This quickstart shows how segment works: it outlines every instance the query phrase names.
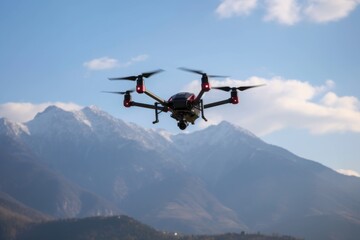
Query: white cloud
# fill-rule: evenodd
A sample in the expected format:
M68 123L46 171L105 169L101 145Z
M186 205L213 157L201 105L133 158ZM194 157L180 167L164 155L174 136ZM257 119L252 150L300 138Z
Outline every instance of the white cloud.
M82 108L83 107L73 103L53 102L49 102L37 104L29 103L22 103L10 102L8 103L0 104L0 117L4 117L9 119L12 121L23 123L33 119L37 113L44 111L48 106L54 105L67 111L78 110Z
M322 98L321 102L326 106L341 109L339 108L346 109L356 111L359 105L359 100L355 97L351 96L339 97L334 93L333 92L329 92L325 94L326 95Z
M311 20L317 22L324 22L335 21L345 17L349 15L352 10L354 10L359 3L359 1L355 0L309 0L307 5L304 10L304 14Z
M131 61L134 62L138 62L147 60L149 56L145 54L141 54L143 55L139 55L137 56L132 58Z
M136 63L139 62L147 60L149 56L145 54L141 54L132 58L126 62L122 64L119 60L112 58L108 57L104 57L93 59L84 63L83 64L84 67L90 70L103 70L116 68L121 67L127 67Z
M360 102L356 97L350 96L338 96L332 90L335 82L328 80L323 86L315 86L307 82L293 79L284 79L280 77L275 77L268 79L257 77L252 77L244 81L231 79L227 79L224 81L211 81L212 86L238 86L251 85L265 83L265 86L248 90L244 92L239 92L240 104L236 106L228 105L212 109L206 109L205 116L215 124L225 120L249 129L259 135L265 135L286 128L296 128L305 129L314 134L323 134L333 132L356 132L360 133ZM205 105L207 103L229 98L229 93L212 89L211 93L206 94L204 98ZM200 87L199 82L195 81L187 86L185 90L193 92L197 92Z
M292 25L303 20L306 20L312 22L321 23L339 20L346 17L360 4L360 0L263 0L264 4L259 4L259 1L253 0L222 0L222 1L215 11L220 18L227 18L240 15L250 15L256 8L260 6L264 8L266 13L264 19L267 21L275 21L287 25Z
M225 18L231 17L234 15L246 15L250 13L257 5L257 0L223 0L221 4L217 7L216 12L220 17Z
M357 172L353 170L343 169L337 169L339 170L335 170L338 172L345 175L349 176L353 176L360 177L360 174Z
M125 67L129 66L135 63L140 62L147 60L149 56L145 54L141 54L143 55L139 55L130 59L129 61L122 65Z
M292 25L300 21L300 8L296 0L268 0L266 1L267 5L267 14L264 19L268 21L274 20L279 22L280 23L288 25Z
M119 63L117 59L115 59L107 57L102 57L100 58L94 59L84 63L83 66L89 69L90 70L102 70L115 68L119 66Z

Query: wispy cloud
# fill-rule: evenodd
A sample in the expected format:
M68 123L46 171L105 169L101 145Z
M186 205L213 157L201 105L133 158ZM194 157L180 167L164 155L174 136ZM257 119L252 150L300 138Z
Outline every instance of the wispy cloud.
M121 66L126 67L132 65L138 62L141 62L147 60L149 56L145 54L143 54L132 58L124 64Z
M257 77L252 77L246 80L227 79L224 81L211 81L212 86L242 86L266 83L266 86L253 89L243 92L239 92L240 104L236 106L227 105L213 110L208 108L205 113L207 118L214 124L224 120L240 125L253 131L259 135L265 135L275 131L287 128L296 128L305 129L314 134L324 134L334 132L360 132L360 102L356 97L350 96L338 96L333 90L335 83L330 80L326 81L322 86L315 86L307 82L294 79L286 79L279 77L275 77L268 79ZM211 93L206 95L204 99L206 103L228 98L230 93L214 90ZM194 81L185 88L185 90L196 92L200 87L198 81ZM206 126L209 124L200 123Z
M223 0L216 10L216 12L220 17L224 18L228 18L234 16L247 15L251 13L257 6L257 0Z
M119 66L119 62L117 59L106 57L100 57L102 58L93 59L87 62L83 63L83 66L90 70L102 70L115 68Z
M270 21L275 21L282 24L289 25L293 25L303 20L312 22L321 23L339 20L346 17L360 4L360 0L261 0L222 0L222 1L215 11L220 18L229 18L234 16L249 15L257 9L260 8L264 8L266 13L263 20Z
M338 172L345 175L349 176L353 176L360 177L360 174L357 172L353 170L345 169L337 169L339 170L335 170Z
M11 120L17 122L21 123L26 122L33 119L37 113L44 111L48 106L54 105L67 111L78 110L82 108L82 106L69 102L70 103L58 102L48 102L44 103L36 104L25 102L10 102L8 103L0 104L0 117L3 117Z
M117 59L108 57L107 56L94 59L91 60L83 63L83 66L89 70L104 70L122 67L127 67L136 63L139 62L147 60L149 56L145 54L141 54L141 55L136 56L125 62L121 62Z

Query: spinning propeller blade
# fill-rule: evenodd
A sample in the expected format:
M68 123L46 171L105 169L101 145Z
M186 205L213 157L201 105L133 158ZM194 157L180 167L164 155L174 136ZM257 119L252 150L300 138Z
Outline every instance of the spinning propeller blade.
M103 91L101 92L108 93L119 94L124 95L125 94L129 94L135 91L133 90L128 90L126 91L121 92L119 91Z
M135 76L127 76L129 77L125 77L113 78L107 78L110 80L129 80L134 81L139 77Z
M154 71L149 72L145 72L137 76L131 76L115 78L107 78L110 80L129 80L134 81L140 78L148 78L153 75L161 72L165 70L159 69Z
M263 86L266 84L261 84L259 85L246 86L242 86L237 88L239 91L243 91L251 88Z
M212 89L216 89L228 92L231 90L236 90L243 91L251 88L258 87L265 85L266 84L262 84L258 85L247 86L235 87L224 86L220 87L212 87Z
M190 69L182 67L177 68L184 71L190 72L201 75L206 74L201 71L199 70Z
M208 75L205 73L199 70L189 69L190 68L179 67L178 69L189 72L197 74L204 76L204 75L209 77L212 78L225 78L229 76L215 75Z
M228 92L233 88L226 86L222 87L212 87L212 89L216 89Z
M147 78L148 78L153 75L161 72L165 70L159 69L158 70L154 70L156 71L142 73L142 75L140 76Z

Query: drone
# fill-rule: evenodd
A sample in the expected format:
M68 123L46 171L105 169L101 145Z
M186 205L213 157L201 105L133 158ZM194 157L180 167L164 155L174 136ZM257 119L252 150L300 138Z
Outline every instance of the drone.
M228 76L212 75L208 75L202 71L182 67L178 69L185 71L201 75L201 89L198 95L190 92L180 92L170 97L167 101L157 96L146 88L144 78L148 78L163 71L161 69L149 72L145 72L138 75L124 77L108 78L110 80L121 80L136 81L136 88L131 90L123 91L104 91L107 93L111 93L124 95L123 105L127 108L132 107L139 107L155 110L155 120L153 124L159 123L159 114L163 112L170 112L172 118L176 120L179 129L184 130L188 127L189 123L193 125L200 115L203 120L208 121L204 115L204 109L210 108L226 104L239 104L238 91L242 91L256 87L263 86L263 84L259 85L232 87L227 86L211 87L209 82L209 78L225 78ZM226 92L230 92L230 98L223 100L205 104L204 103L202 98L205 93L210 91L212 89L221 90ZM132 94L135 90L139 94L145 94L156 101L153 105L144 103L137 102L132 100Z

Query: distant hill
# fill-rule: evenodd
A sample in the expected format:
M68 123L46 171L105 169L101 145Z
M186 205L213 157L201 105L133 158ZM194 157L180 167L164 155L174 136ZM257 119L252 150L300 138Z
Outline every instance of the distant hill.
M175 233L160 232L133 219L126 216L115 216L111 217L93 217L82 219L73 219L52 221L33 225L19 236L17 240L45 240L49 239L54 240L62 240L66 239L77 240L89 240L93 239L102 240L102 239L107 240L111 239L116 240L174 240L178 239L185 240L266 240L294 240L296 239L288 236L269 236L258 234L227 234L212 236L197 236L175 235Z
M314 161L301 158L282 148L267 143L243 128L224 122L193 133L173 135L142 128L115 118L95 107L87 107L77 112L68 112L53 106L36 116L32 121L22 124L0 119L0 190L25 205L54 217L66 218L115 214L120 211L160 230L193 234L219 234L229 232L257 232L286 234L309 239L357 239L360 234L360 178L342 175Z
M1 208L3 212L7 211L15 216L17 215L22 217L24 220L28 220L32 222L36 222L48 220L52 219L53 218L40 212L30 208L19 202L18 201L7 194L2 192L0 192L0 208ZM3 217L4 215L5 214L1 214L0 216Z
M49 220L52 218L39 212L33 209L27 207L16 200L7 194L0 191L0 239L9 239L7 240L15 239L18 233L27 228L30 223L39 222Z
M21 240L39 240L44 239L59 240L70 239L74 240L97 239L145 239L143 240L152 239L165 239L162 233L158 232L152 228L138 222L133 219L126 216L116 216L112 217L93 217L82 219L72 219L52 221L33 225L18 238Z

